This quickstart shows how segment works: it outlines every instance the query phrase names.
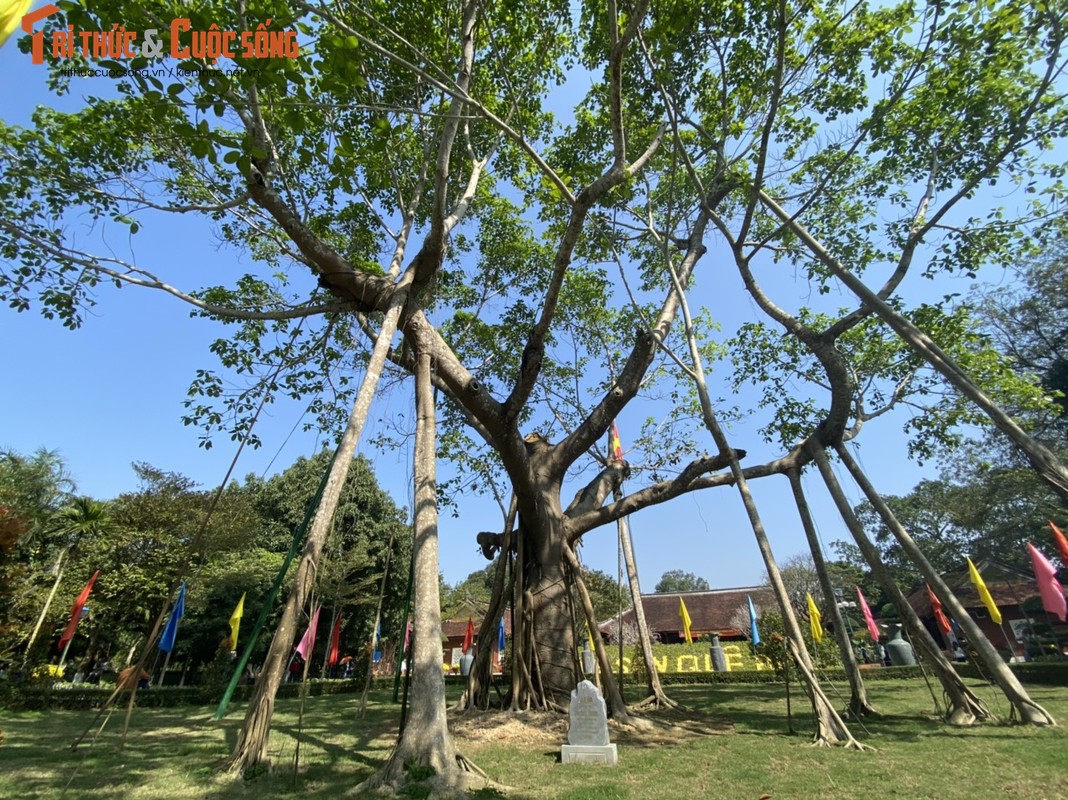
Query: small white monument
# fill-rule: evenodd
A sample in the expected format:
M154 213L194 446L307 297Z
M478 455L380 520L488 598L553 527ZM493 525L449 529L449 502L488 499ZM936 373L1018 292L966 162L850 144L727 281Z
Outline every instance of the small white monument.
M565 764L572 763L592 763L614 765L618 763L617 745L609 742L606 704L598 688L591 681L583 680L571 694L570 707L570 721L568 735L568 744L563 745L561 751L561 762Z

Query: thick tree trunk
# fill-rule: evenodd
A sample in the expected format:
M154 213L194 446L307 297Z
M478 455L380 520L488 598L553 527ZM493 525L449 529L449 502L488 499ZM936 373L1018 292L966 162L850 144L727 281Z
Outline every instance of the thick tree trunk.
M618 531L633 604L647 680L647 689L650 696L639 705L649 705L677 707L664 693L656 667L653 654L651 636L642 605L639 577L627 517L621 517L618 521ZM617 501L620 496L617 491Z
M435 447L436 443L435 411L428 353L418 352L416 356L416 389L417 421L414 469L415 489L415 540L413 546L413 664L410 679L410 709L398 745L383 768L359 788L357 792L386 784L401 785L407 780L406 771L413 766L428 767L434 771L434 783L443 787L462 788L464 773L447 725L444 678L441 666L441 615L439 589L438 526Z
M836 638L851 691L848 713L854 717L879 716L869 702L857 659L839 608L818 538L801 483L799 471L791 468L787 474L813 559L820 585L829 606Z
M572 691L579 681L576 672L576 649L569 611L569 585L565 573L563 548L567 546L562 531L562 515L556 502L557 516L549 531L530 539L541 540L541 547L528 548L525 578L530 604L532 646L530 667L535 686L547 708L567 709Z
M270 728L277 692L293 649L300 611L306 604L314 582L318 564L362 431L407 293L406 288L398 288L380 330L363 380L345 430L304 549L293 587L273 638L259 679L250 698L244 724L238 734L236 745L228 760L229 772L243 773L252 768L270 765L268 750Z
M566 546L564 552L582 603L588 627L592 633L593 646L598 662L604 687L604 694L610 714L618 721L629 720L629 715L618 684L613 673L605 644L598 630L594 607L581 573L581 568L577 558L570 546Z
M1042 707L1030 699L1027 692L987 638L921 551L914 540L896 518L845 447L841 445L836 449L847 468L902 548L917 567L946 609L962 628L969 642L978 654L988 672L1004 693L1011 705L1013 720L1018 715L1021 722L1041 726L1056 724L1052 716Z
M897 586L881 558L877 549L868 537L848 502L830 467L829 460L821 447L814 445L810 450L814 460L842 518L873 572L877 581L896 608L908 632L913 645L920 650L920 655L938 679L949 701L947 711L947 721L954 725L965 726L989 717L989 711L979 698L965 685Z

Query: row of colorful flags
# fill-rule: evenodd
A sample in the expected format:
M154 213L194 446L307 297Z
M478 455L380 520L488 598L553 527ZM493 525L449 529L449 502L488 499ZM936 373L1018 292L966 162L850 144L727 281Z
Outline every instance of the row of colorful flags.
M176 640L179 622L184 616L186 608L186 583L183 581L158 645L159 651L169 654L173 651L174 645ZM229 619L230 630L229 643L229 649L236 650L241 619L243 615L246 593L243 593Z
M1068 603L1053 564L1029 541L1027 546L1044 608L1064 622L1068 613ZM179 623L185 613L186 586L183 582L159 642L159 650L168 654L172 652L176 640ZM82 616L82 612L99 575L97 569L74 601L69 623L59 641L59 647L63 648L72 640ZM967 557L969 577L994 624L1002 624L1002 615L975 564ZM321 606L314 610L310 623L295 650L305 661L313 650ZM811 633L815 642L821 642L824 635L820 611L810 593L806 593ZM873 641L879 640L879 631L867 602L860 588L856 586L859 607ZM338 662L342 619L339 614L332 629L328 651L328 666L335 666ZM230 617L230 649L236 650L240 623L243 615L245 596L244 592ZM928 584L927 592L937 625L948 634L952 627L937 597ZM1061 561L1068 567L1068 539L1053 522L1049 522ZM679 613L686 643L692 643L691 620L684 598L680 597ZM761 643L756 613L751 597L747 597L750 622L750 639L753 646ZM473 647L475 633L473 619L469 617L462 648L464 655ZM504 619L502 615L498 627L498 651L503 652L506 644ZM404 651L408 650L411 628L410 622L405 631ZM613 451L618 447L618 432L613 424ZM380 636L380 622L376 629L374 646L377 651Z
M1026 546L1029 554L1044 609L1064 622L1068 616L1068 605L1063 588L1056 576L1056 569L1046 556L1031 543L1027 541ZM1002 625L1003 617L979 571L970 558L966 558L970 581L975 587L981 601L987 610L990 618L995 624ZM942 605L928 583L926 589L934 618L939 628L948 635L952 629L952 625L945 613ZM823 633L819 612L811 595L806 593L813 639L818 643L822 641ZM856 587L860 607L870 634L875 642L879 640L879 633L868 605L859 587ZM1053 522L1049 521L1058 553L1063 564L1068 568L1068 539Z
M473 647L475 634L473 618L469 617L461 649L461 652L466 655ZM506 637L504 616L502 615L498 622L497 641L497 647L498 651L503 653L506 646ZM405 649L407 649L407 636L406 638Z
M1068 606L1062 586L1056 577L1056 570L1050 561L1028 541L1027 546L1044 608L1064 622L1068 613ZM1000 625L1002 621L1001 613L974 563L967 557L969 576L993 622ZM824 633L820 611L811 594L806 592L806 601L812 638L817 643L822 642ZM870 636L877 643L880 638L880 633L869 606L859 586L856 586L858 604ZM927 584L926 588L936 623L948 635L952 627L931 587ZM1049 521L1061 561L1068 568L1068 539L1053 522ZM691 619L684 600L680 595L678 613L683 625L683 637L687 644L692 643ZM751 597L747 596L750 624L750 639L753 646L761 644L756 613Z

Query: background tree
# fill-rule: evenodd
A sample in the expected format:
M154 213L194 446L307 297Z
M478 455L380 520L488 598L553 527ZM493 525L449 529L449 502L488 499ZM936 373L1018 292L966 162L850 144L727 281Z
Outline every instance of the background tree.
M664 573L654 589L655 593L666 593L696 591L706 591L711 588L706 580L692 573L681 570L671 570Z
M1040 433L1046 433L1053 439L1064 436L1064 421L1068 414L1068 262L1068 249L1058 227L1054 226L1044 238L1047 248L1023 265L1016 276L1019 281L1010 287L985 288L977 309L987 329L1001 351L1011 356L1018 372L1037 376L1043 386L1057 397L1058 410L1038 426Z
M0 451L0 653L8 654L21 643L26 643L37 615L45 601L58 570L58 559L66 543L58 519L59 512L71 498L75 486L57 452L42 448L29 457L10 450Z

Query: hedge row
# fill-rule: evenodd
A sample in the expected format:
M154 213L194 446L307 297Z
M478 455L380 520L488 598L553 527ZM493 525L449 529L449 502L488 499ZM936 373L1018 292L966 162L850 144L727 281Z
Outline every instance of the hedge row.
M62 684L45 688L24 686L0 681L0 707L10 711L29 711L61 709L70 710L87 710L101 708L112 694L113 687ZM191 705L208 706L218 704L223 690L214 687L186 686L166 687L138 690L136 706L144 708L165 708ZM339 694L360 693L363 689L363 682L352 680L310 680L308 684L308 696L314 697ZM295 698L301 695L301 683L286 683L279 687L278 698ZM247 701L253 688L249 686L241 685L236 688L232 698L234 702ZM392 687L392 678L383 678L373 681L374 687Z
M0 680L0 707L10 711L73 710L99 709L111 695L111 688L80 685L74 686L60 685L55 688L26 687ZM203 687L164 687L138 691L137 706L145 708L164 708L192 705L216 705L221 697L220 689ZM768 684L780 682L778 677L773 671L748 669L725 672L669 672L660 675L662 685ZM1024 684L1068 686L1068 658L1055 661L1012 664L1011 668ZM347 680L310 680L308 684L308 696L315 697L330 695L360 693L363 689L363 681ZM918 679L924 675L918 666L908 667L880 667L862 670L866 682ZM967 679L987 680L988 676L974 663L956 665L959 674ZM280 685L278 698L295 698L300 696L301 683L288 683ZM831 681L845 682L845 672L840 668L820 670L819 676ZM235 702L247 701L252 687L238 686L233 696ZM374 688L389 689L394 684L391 676L373 680ZM459 686L465 685L466 677L450 675L445 677L446 685ZM503 688L510 685L510 677L506 675L495 678ZM639 680L632 676L624 676L626 685L633 685Z
M1010 667L1022 683L1027 684L1057 686L1068 686L1068 659L1064 658L1053 660L1010 664ZM971 662L964 664L957 664L957 671L964 677L981 680L989 680L988 674L977 665Z

